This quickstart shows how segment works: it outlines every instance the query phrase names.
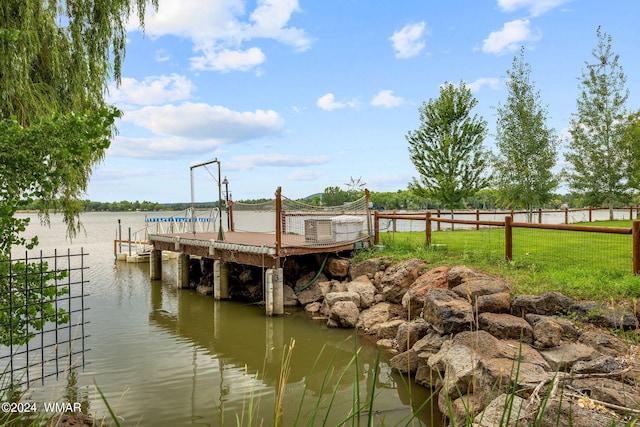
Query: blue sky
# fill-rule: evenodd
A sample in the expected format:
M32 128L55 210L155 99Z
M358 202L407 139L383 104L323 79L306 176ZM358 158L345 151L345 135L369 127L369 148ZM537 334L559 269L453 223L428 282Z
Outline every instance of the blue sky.
M532 66L532 78L550 115L549 125L565 136L579 93L578 79L597 42L597 26L613 37L613 47L626 74L630 96L627 107L632 110L640 109L640 32L638 28L639 0L469 0L447 1L403 0L159 0L159 10L148 12L144 34L131 22L121 87L111 86L108 100L125 112L104 162L95 169L86 198L99 201L142 200L165 202L190 200L189 167L193 164L218 158L234 199L271 198L279 185L288 198L299 198L359 179L372 191L395 191L405 188L416 172L410 160L405 135L419 126L418 108L426 101L438 97L441 83L465 81L479 101L476 110L489 124L490 133L484 142L488 149L494 149L495 107L506 99L505 75L521 45L525 47L525 60ZM217 199L217 182L204 169L195 169L196 198L200 201Z

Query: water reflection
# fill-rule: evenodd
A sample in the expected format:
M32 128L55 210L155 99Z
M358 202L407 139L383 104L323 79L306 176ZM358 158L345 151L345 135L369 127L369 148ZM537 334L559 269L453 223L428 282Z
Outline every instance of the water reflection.
M354 331L330 329L317 322L311 321L301 309L289 309L284 317L265 317L263 307L230 301L217 301L211 297L184 290L178 292L157 281L151 284L149 322L171 333L181 340L185 339L216 359L219 377L219 384L215 398L218 409L227 415L239 410L246 411L251 401L261 402L256 415L266 420L272 419L274 399L274 391L277 387L283 359L289 343L295 341L285 395L287 418L292 420L300 408L301 420L311 417L316 410L322 418L329 409L334 421L343 419L351 410L354 390L359 390L360 398L364 401L374 388L376 394L374 413L389 426L408 417L411 411L410 396L416 401L424 401L429 393L422 387L413 387L391 371L383 354L375 374L377 350L367 343L362 343ZM193 391L197 389L197 357L194 349ZM419 414L424 424L432 425L430 412L424 410ZM414 425L421 425L421 421L414 421ZM198 397L194 395L191 401L197 401ZM358 359L353 358L357 349Z

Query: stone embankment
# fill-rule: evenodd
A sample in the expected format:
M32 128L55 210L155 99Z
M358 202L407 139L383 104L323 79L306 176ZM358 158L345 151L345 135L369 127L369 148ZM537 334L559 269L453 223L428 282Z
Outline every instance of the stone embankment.
M328 280L323 274L316 282L304 277L291 287L285 286L286 305L302 304L313 317L325 319L330 327L357 328L377 341L379 347L395 354L389 362L394 370L413 376L416 382L437 392L437 405L452 424L484 426L526 424L587 426L624 424L630 417L640 417L640 364L637 346L627 344L607 330L638 330L638 307L612 309L599 302L578 302L558 293L548 293L541 295L511 295L505 280L463 266L430 268L424 261L414 259L394 264L385 258L376 258L353 266L350 271L351 281ZM330 260L325 269L329 277L347 277L348 260Z

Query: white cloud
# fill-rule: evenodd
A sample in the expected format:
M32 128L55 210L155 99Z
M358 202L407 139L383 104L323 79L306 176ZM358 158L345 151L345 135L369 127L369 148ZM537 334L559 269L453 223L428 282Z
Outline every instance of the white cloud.
M488 53L499 55L517 50L523 43L535 41L541 38L540 32L534 33L530 28L530 21L527 19L523 20L517 20L506 22L501 30L492 32L489 35L483 42L482 51Z
M216 139L202 139L196 140L188 138L171 136L167 137L135 138L129 138L116 136L109 149L107 154L110 156L115 156L142 159L170 159L187 158L207 153L210 153L224 142Z
M202 56L191 57L192 68L196 70L211 70L223 72L236 71L247 71L264 62L266 57L260 49L255 47L250 48L244 51L238 50L220 49L215 46L206 47L202 46L200 49Z
M291 174L286 177L290 181L314 181L321 177L325 175L323 172L314 171L307 169L298 169Z
M171 59L171 57L169 53L165 50L164 49L160 49L155 52L155 60L160 63L165 62Z
M498 0L498 5L500 9L506 12L513 12L521 8L528 9L530 13L533 17L542 15L548 11L570 1L571 0Z
M194 88L192 83L187 77L176 74L172 74L168 76L164 75L160 76L150 76L141 81L131 78L122 78L121 84L118 88L111 84L109 91L108 102L127 105L129 104L138 105L149 105L184 100L190 98Z
M320 108L327 111L331 111L337 109L343 108L347 105L341 102L336 102L334 94L328 93L317 100L316 105Z
M394 96L392 90L382 90L374 96L371 102L371 106L379 106L387 108L392 108L401 105L405 100L401 97Z
M502 85L501 80L497 78L491 78L481 77L472 82L467 84L467 85L472 92L478 92L484 86L488 86L492 89L495 90L499 89Z
M392 42L392 46L395 51L395 56L398 58L404 59L413 57L417 55L424 49L425 45L424 37L425 33L426 25L423 21L419 23L405 25L403 28L395 32L389 39Z
M266 153L264 154L256 154L240 156L236 156L231 159L229 167L235 170L242 170L244 171L253 169L257 167L307 167L313 165L317 165L324 164L330 160L330 156L298 156L283 154Z
M292 14L300 11L297 0L258 0L256 8L247 15L244 0L159 0L158 12L149 7L145 21L145 34L154 38L169 35L190 39L193 43L193 51L197 54L192 59L193 68L204 70L228 71L233 70L246 71L265 61L264 53L258 47L245 45L255 39L272 39L290 46L297 52L308 50L312 42L303 29L287 26ZM135 28L131 22L131 31Z

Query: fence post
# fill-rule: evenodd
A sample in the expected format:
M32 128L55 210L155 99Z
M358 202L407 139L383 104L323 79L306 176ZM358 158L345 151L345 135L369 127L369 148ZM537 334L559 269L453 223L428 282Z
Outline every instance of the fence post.
M633 223L632 230L633 262L633 271L634 275L640 275L640 220L636 219Z
M478 209L476 209L476 221L480 222L480 214ZM480 226L480 225L478 222L476 225L476 230L479 230Z
M542 224L542 208L539 208L538 211L538 223L541 224Z
M633 207L631 206L629 206L630 220L633 220Z
M426 244L428 248L431 244L431 212L426 212L425 219L425 234Z
M510 217L513 222L514 219L514 211L512 208L510 212Z
M505 258L507 262L512 260L513 243L512 245L512 216L506 216L505 219Z
M568 224L569 223L568 218L568 208L565 208L565 224Z
M437 221L437 231L441 231L441 222L439 221ZM437 211L437 218L440 219L441 212L439 208Z
M396 231L396 219L394 219L396 218L392 219L392 223L393 225L392 229L393 233L396 233L397 229ZM396 212L395 208L393 211L393 215L395 216L397 212Z
M590 205L588 208L588 212L589 222L592 222L592 208Z
M374 245L378 245L379 243L379 234L380 230L379 221L379 213L376 209L376 211L374 211Z

